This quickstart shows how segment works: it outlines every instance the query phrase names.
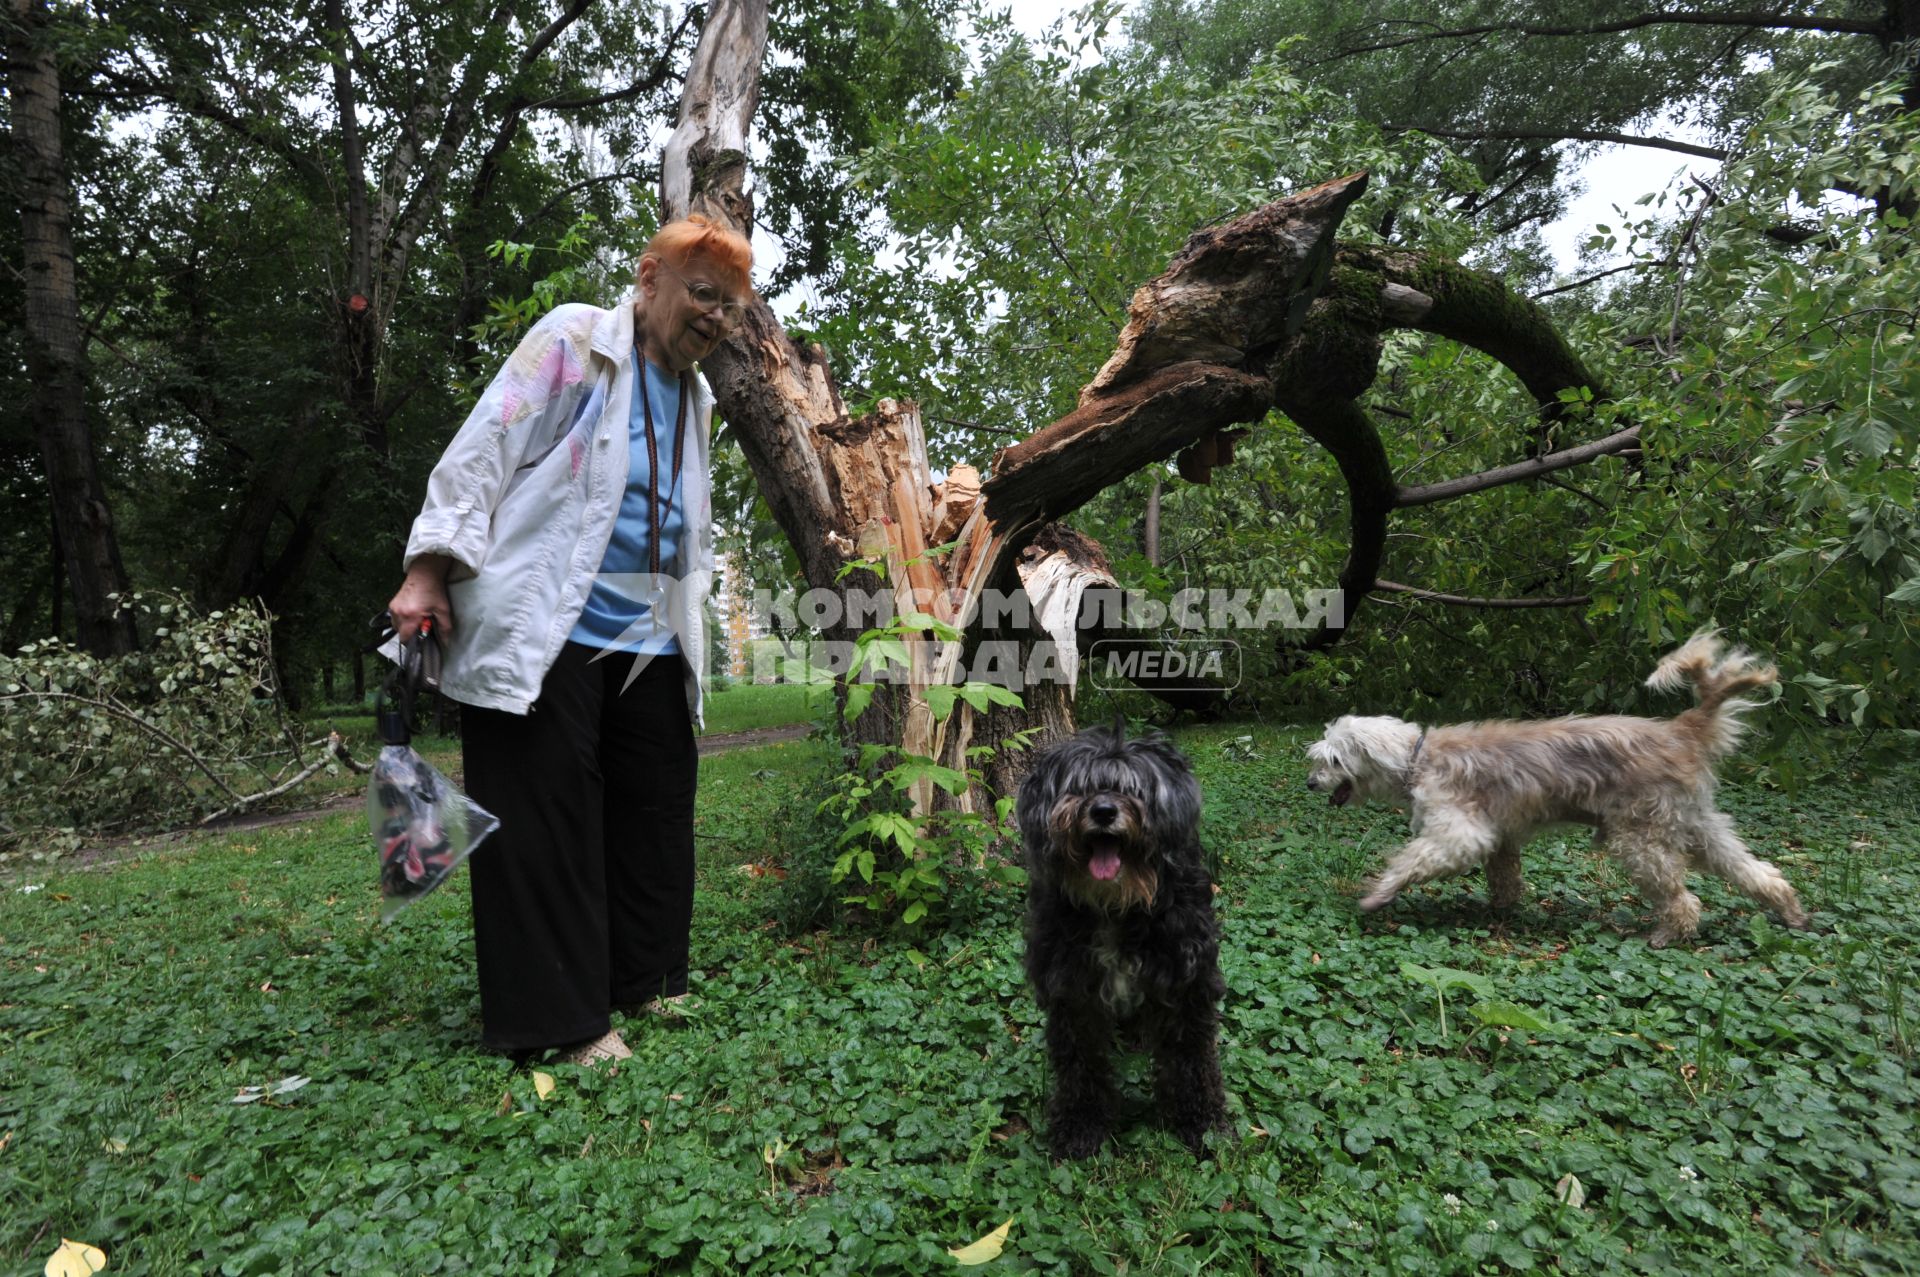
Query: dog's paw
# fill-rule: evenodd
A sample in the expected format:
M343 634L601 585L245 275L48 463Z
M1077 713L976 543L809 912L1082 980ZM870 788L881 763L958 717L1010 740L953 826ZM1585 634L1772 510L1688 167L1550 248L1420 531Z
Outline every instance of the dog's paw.
M1396 898L1394 893L1381 893L1377 892L1363 896L1359 900L1357 906L1361 913L1372 913L1384 908Z
M1198 1160L1208 1160L1212 1155L1206 1144L1206 1135L1211 1131L1225 1131L1227 1127L1223 1115L1221 1119L1196 1127L1182 1127L1175 1130L1174 1134Z
M1056 1159L1079 1161L1091 1157L1098 1151L1106 1136L1106 1129L1102 1124L1081 1122L1056 1123L1050 1133L1050 1151Z

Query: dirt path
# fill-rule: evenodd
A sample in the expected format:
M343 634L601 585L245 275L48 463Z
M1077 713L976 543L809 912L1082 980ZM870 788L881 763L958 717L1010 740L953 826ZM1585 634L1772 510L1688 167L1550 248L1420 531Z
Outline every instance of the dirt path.
M206 826L104 841L100 844L82 847L56 861L60 870L95 868L158 850L168 849L200 837L308 822L365 806L364 785L358 790L337 794L309 808L242 815ZM696 737L698 752L703 757L745 748L788 742L805 738L814 729L811 723L792 723ZM457 771L450 776L457 786L462 781Z
M700 755L705 756L743 748L791 741L805 738L813 729L812 723L792 723L698 737L696 741Z

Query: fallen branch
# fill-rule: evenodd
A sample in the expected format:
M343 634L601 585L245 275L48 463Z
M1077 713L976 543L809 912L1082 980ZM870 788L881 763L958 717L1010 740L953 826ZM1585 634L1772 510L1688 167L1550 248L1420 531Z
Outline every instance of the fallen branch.
M1638 446L1641 426L1635 425L1596 441L1483 472L1431 484L1396 490L1393 503L1396 508L1406 508L1433 503L1511 483L1538 477L1604 456L1617 454Z
M372 764L358 762L352 758L344 740L337 732L331 732L328 738L332 746L332 755L356 774L369 774L372 769Z
M358 763L351 758L343 739L336 731L323 741L313 742L326 747L307 767L283 783L268 790L240 797L231 805L203 817L198 824L205 826L225 818L240 814L260 803L290 791L320 771L330 760L337 758L357 773L365 773L371 770L371 765Z
M1463 596L1427 590L1383 579L1375 579L1373 590L1403 594L1419 599L1453 606L1504 609L1520 609L1583 606L1592 601L1589 595L1527 598L1496 598Z

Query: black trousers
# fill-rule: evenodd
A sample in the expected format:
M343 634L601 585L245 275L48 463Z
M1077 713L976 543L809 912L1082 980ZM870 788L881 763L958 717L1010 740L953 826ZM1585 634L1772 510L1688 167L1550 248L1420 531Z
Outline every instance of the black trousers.
M610 1008L686 991L695 861L693 826L697 755L679 655L655 657L624 692L635 658L568 643L547 676L530 715L469 707L462 708L464 778L469 796L500 818L500 829L468 859L485 1045L506 1052L551 1047L598 1036L608 1030Z

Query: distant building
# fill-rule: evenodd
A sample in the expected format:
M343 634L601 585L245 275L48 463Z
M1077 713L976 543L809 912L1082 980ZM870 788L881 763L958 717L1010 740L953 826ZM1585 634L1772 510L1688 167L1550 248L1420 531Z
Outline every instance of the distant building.
M743 558L737 551L729 550L720 554L717 566L720 579L712 595L719 623L719 632L724 636L726 672L734 678L744 678L749 672L749 645L753 640L768 637L768 628L764 617L756 616L751 603L752 585Z

